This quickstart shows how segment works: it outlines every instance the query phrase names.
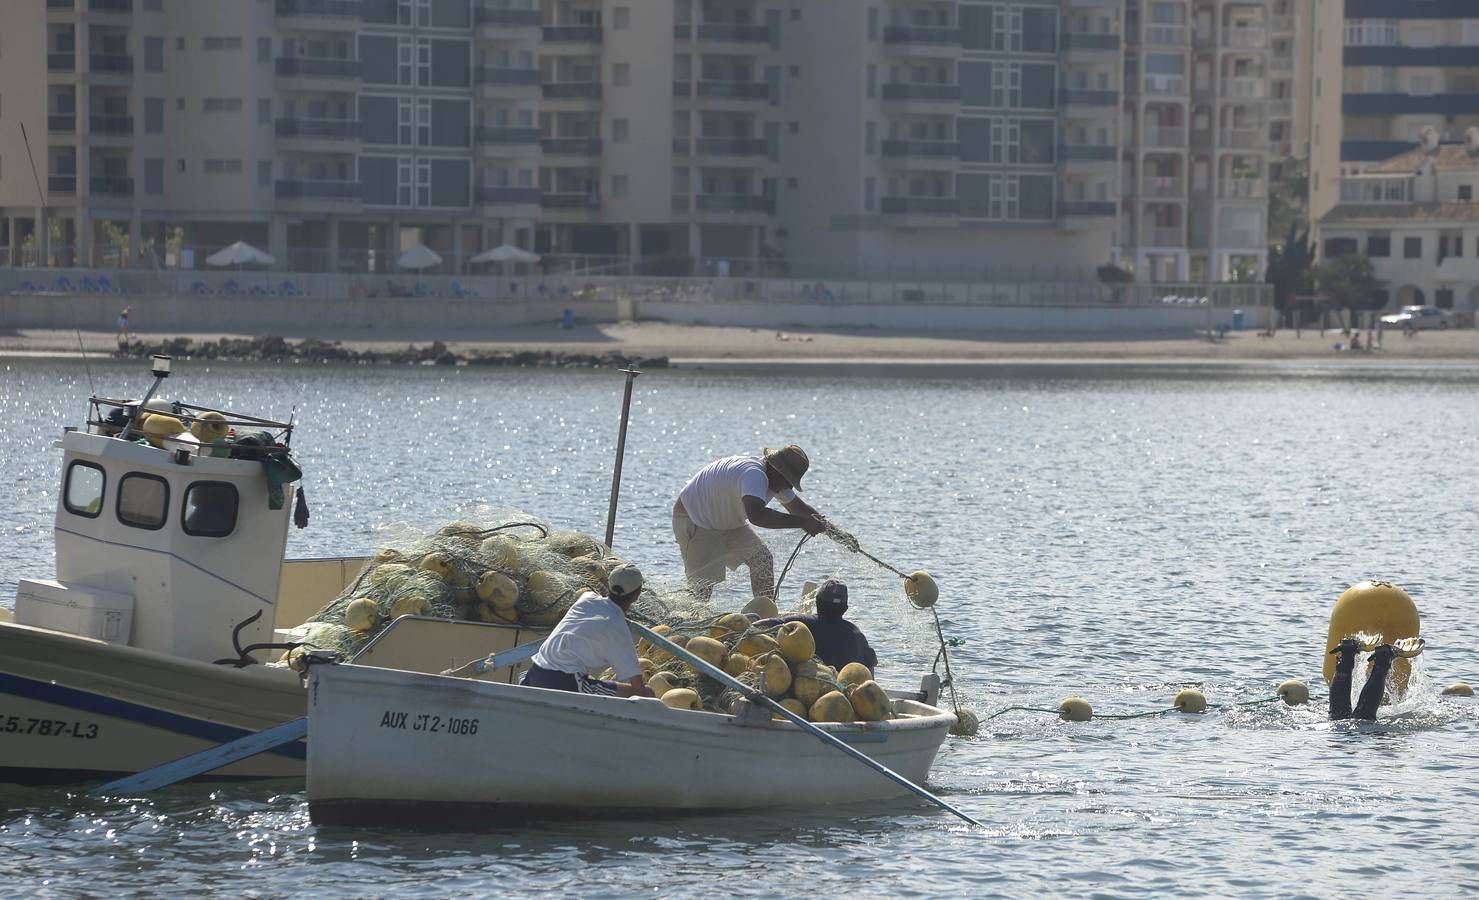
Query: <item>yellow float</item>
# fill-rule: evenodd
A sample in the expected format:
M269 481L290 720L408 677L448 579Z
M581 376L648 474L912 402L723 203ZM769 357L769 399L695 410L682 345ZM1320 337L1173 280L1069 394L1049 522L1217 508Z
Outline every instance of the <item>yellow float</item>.
M644 678L647 687L653 691L654 695L660 698L666 693L678 687L678 682L673 676L665 672L657 672L649 678Z
M1420 632L1420 617L1414 602L1404 589L1389 582L1369 580L1353 585L1340 595L1332 609L1323 660L1323 674L1328 684L1333 677L1337 657L1329 652L1342 640L1360 633L1379 636L1383 643L1395 643L1401 639L1418 637ZM1389 687L1398 695L1405 690L1410 671L1410 662L1402 657L1394 660L1388 680Z
M424 595L417 592L408 591L398 596L392 604L390 614L391 620L404 616L428 615L431 611L431 601Z
M449 557L440 551L434 551L423 557L418 564L418 568L432 573L450 584L453 580L454 575Z
M691 638L687 643L685 649L717 668L723 669L728 652L724 644L714 638L703 636Z
M795 697L809 708L824 694L834 690L835 673L828 667L815 660L808 660L796 666L793 674L792 691Z
M924 609L931 607L937 602L939 593L937 584L930 574L922 569L912 573L905 578L905 587L906 595L911 604L917 608Z
M798 700L789 696L779 701L780 705L787 710L800 717L806 720L808 712L807 708ZM772 718L785 720L783 716L776 714Z
M754 661L746 655L738 652L733 652L728 655L723 667L724 671L732 677L739 677L753 668Z
M1470 697L1474 696L1473 688L1468 684L1464 682L1455 682L1442 689L1441 696L1451 696Z
M366 597L362 597L352 601L346 606L344 614L344 625L353 631L362 634L371 630L375 625L379 617L380 612L378 604L372 599Z
M1059 705L1059 716L1063 721L1078 722L1083 722L1091 720L1093 715L1092 708L1088 701L1080 697L1071 697L1066 699Z
M744 633L750 626L750 619L741 613L736 612L724 615L715 621L709 628L709 636L713 638L723 638Z
M178 418L157 413L152 413L145 416L142 422L142 434L156 447L161 446L164 438L171 437L186 430L184 423Z
M850 702L840 691L832 690L818 698L811 706L807 717L813 722L832 722L836 723L856 721L856 714Z
M779 644L770 635L759 633L745 635L735 647L736 652L742 653L754 659L758 659L769 653L779 650Z
M789 663L794 665L802 663L812 658L816 651L815 640L808 627L799 620L782 624L774 636L781 652Z
M1195 714L1204 713L1207 708L1207 702L1205 696L1200 690L1193 688L1187 688L1178 692L1173 700L1173 707L1180 712Z
M518 549L518 539L512 536L504 534L495 534L482 541L480 548L480 552L488 563L493 567L506 572L517 571L519 562Z
M1307 703L1309 699L1309 688L1303 681L1296 679L1287 679L1279 684L1275 694L1289 706L1295 706Z
M691 710L701 710L701 699L697 692L689 688L674 688L665 692L660 698L664 704L674 709Z
M502 573L494 570L488 570L480 576L475 586L476 594L480 601L494 608L512 608L518 599L518 589L514 580Z
M215 411L205 411L198 415L190 428L191 433L203 444L208 444L216 440L223 440L230 434L230 427L222 413Z
M763 678L762 682L765 694L773 698L781 698L793 688L793 675L783 656L778 652L772 652L755 661L755 669Z
M838 674L837 679L840 685L847 687L859 685L873 679L873 674L866 665L858 662L852 662L845 665Z
M884 689L871 679L853 686L846 696L858 721L882 721L891 718L891 703Z

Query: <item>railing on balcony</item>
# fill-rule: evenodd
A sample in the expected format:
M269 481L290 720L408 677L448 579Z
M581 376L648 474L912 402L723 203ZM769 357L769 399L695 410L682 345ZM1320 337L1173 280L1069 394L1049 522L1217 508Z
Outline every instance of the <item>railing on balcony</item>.
M90 177L89 188L91 194L101 196L114 196L125 197L132 196L134 192L134 183L132 178L124 177L103 177Z
M1262 179L1252 178L1225 178L1219 180L1219 197L1223 199L1258 199L1263 197L1264 192Z
M50 175L48 178L48 192L56 194L74 194L76 191L76 175Z
M1269 61L1269 70L1273 73L1287 75L1293 72L1293 60L1286 56L1273 56Z
M948 197L922 197L889 196L881 198L881 213L895 215L936 215L955 216L960 214L960 204L958 198Z
M76 113L67 113L65 114L48 114L48 131L52 133L74 133L76 128Z
M539 129L535 127L482 126L475 131L475 140L480 143L504 145L540 145L542 137Z
M1272 32L1276 34L1283 33L1290 33L1294 31L1294 17L1291 15L1276 15L1271 16L1270 23L1270 28Z
M954 141L888 139L881 141L881 155L888 158L956 159L959 157L959 143Z
M960 88L958 84L927 83L887 83L882 86L882 96L883 100L900 101L958 102L960 98Z
M1181 126L1170 126L1148 125L1142 129L1142 146L1179 148L1187 146L1187 130Z
M1143 246L1164 247L1177 247L1182 246L1184 239L1184 229L1179 226L1166 227L1146 226L1141 231Z
M582 82L544 82L542 89L543 97L547 99L599 99L602 95L602 83L598 81Z
M690 156L692 151L691 142L691 137L684 136L682 137L674 137L671 143L672 153L676 156Z
M88 0L88 9L93 12L116 13L130 13L133 9L133 0Z
M691 97L693 90L693 83L690 81L681 81L675 80L672 84L674 97L683 98Z
M555 193L542 193L540 201L543 207L549 209L598 209L601 205L601 199L599 194L587 192Z
M486 186L479 189L477 195L479 203L485 204L536 205L541 203L541 192L538 188L505 186Z
M1060 201L1057 205L1058 217L1063 218L1069 217L1080 218L1114 218L1117 214L1117 204L1112 201Z
M131 74L133 70L133 56L125 54L94 53L89 55L89 69L95 73L122 74Z
M772 87L765 82L700 80L697 84L698 96L702 97L749 100L769 100L772 96Z
M1092 90L1064 89L1059 92L1059 101L1060 105L1107 107L1117 106L1119 97L1117 92L1110 90Z
M1076 161L1094 162L1113 161L1117 160L1119 156L1119 148L1114 145L1080 144L1064 144L1057 147L1058 160L1071 162Z
M1145 95L1162 96L1186 96L1186 80L1184 75L1146 74L1143 81Z
M935 46L959 46L962 42L962 33L959 28L940 26L935 27L915 26L889 26L884 29L883 36L885 45L911 45L915 44Z
M1185 181L1179 176L1164 176L1146 175L1141 179L1141 195L1148 197L1160 197L1167 198L1185 196Z
M1255 149L1266 147L1268 143L1267 131L1257 128L1230 128L1222 130L1220 137L1220 144L1225 147L1241 149Z
M89 120L89 131L94 134L109 135L132 135L134 131L134 120L131 116L109 115L90 115Z
M696 199L697 210L711 212L729 212L738 213L745 212L774 213L773 197L764 195L742 194L697 194Z
M509 86L537 86L541 83L542 77L540 71L533 68L481 67L474 70L474 81L480 85Z
M544 26L542 35L545 42L552 43L600 43L603 38L602 26L597 25L555 25L553 26ZM539 13L535 10L535 18L539 18Z
M46 6L48 10L70 10L74 9L75 4L74 0L47 0Z
M1069 51L1117 51L1121 44L1121 36L1117 34L1111 34L1087 32L1074 32L1070 31L1059 33L1059 45L1062 50Z
M1255 27L1230 27L1223 29L1221 33L1223 46L1233 48L1246 48L1255 49L1267 46L1268 35L1266 29Z
M520 28L538 28L542 26L542 15L539 9L515 9L479 4L474 11L474 24Z
M47 61L48 71L55 72L72 72L75 68L75 53L70 52L47 53Z
M1227 99L1258 99L1264 97L1266 93L1266 81L1260 78L1246 77L1231 77L1222 80L1220 88L1220 96Z
M697 31L698 39L704 41L716 41L746 43L767 43L770 39L770 29L764 25L728 23L699 23Z
M363 192L359 182L330 180L280 180L275 182L275 197L280 200L323 200L357 202L362 200Z
M295 76L352 79L362 78L363 66L361 61L353 59L339 59L335 58L298 56L299 57L280 57L276 59L275 70L277 75L289 77Z
M1268 115L1272 118L1288 118L1293 116L1293 100L1287 99L1270 99L1267 104L1267 109Z
M599 155L602 147L601 139L596 137L554 137L541 139L541 146L544 153L549 154L572 155Z
M1184 25L1149 25L1146 31L1146 44L1154 46L1184 46L1188 44L1189 38L1189 28Z
M735 137L699 137L696 141L697 153L709 155L745 156L766 156L769 151L768 141L763 138Z
M361 123L356 120L320 119L298 119L280 118L275 121L275 133L278 138L360 139L362 133Z
M275 11L277 16L295 16L357 19L361 18L362 3L357 0L276 0Z

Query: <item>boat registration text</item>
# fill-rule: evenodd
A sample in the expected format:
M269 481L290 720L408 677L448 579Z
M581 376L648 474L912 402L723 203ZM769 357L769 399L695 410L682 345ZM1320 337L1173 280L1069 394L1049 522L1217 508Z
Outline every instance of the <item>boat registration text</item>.
M4 716L0 721L0 730L7 734L17 734L44 737L70 737L80 739L96 739L99 732L99 724L41 718L14 716Z
M379 727L433 733L444 733L454 735L477 735L479 720L475 718L442 717L437 715L425 714L412 715L407 712L387 710L383 712Z

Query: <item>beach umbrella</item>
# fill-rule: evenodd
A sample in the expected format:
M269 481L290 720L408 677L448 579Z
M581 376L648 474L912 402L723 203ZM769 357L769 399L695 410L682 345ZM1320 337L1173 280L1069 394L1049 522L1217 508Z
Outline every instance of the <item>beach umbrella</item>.
M256 265L269 266L276 262L274 257L243 241L238 241L207 257L206 262L211 267L224 267L248 265Z
M422 243L417 245L403 252L399 258L397 264L397 269L417 271L428 269L441 264L443 258Z
M539 255L508 244L503 244L497 247L482 252L469 259L470 264L478 264L494 262L537 263L540 259Z

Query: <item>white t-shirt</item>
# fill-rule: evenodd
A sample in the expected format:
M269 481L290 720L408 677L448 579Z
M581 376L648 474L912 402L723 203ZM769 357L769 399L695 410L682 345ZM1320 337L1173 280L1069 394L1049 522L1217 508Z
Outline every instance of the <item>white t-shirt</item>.
M748 524L742 497L753 496L767 503L774 496L788 503L796 499L794 491L770 492L764 459L751 456L731 456L714 461L695 474L683 489L679 498L690 519L701 528L724 531L742 527Z
M621 608L610 599L587 591L576 600L531 659L534 664L546 669L573 674L593 673L611 667L617 680L625 682L641 674L633 638Z

